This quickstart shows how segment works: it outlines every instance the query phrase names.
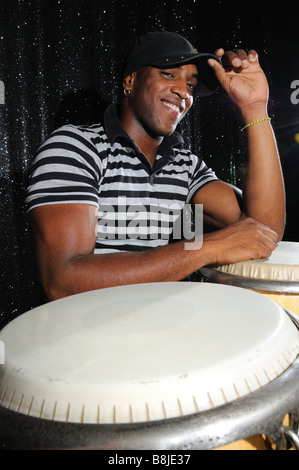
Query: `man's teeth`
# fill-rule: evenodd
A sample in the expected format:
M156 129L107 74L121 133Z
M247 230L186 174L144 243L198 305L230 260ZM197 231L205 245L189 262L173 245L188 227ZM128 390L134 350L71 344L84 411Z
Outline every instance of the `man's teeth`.
M180 112L180 108L177 106L173 104L167 102L163 102L165 103L163 104L169 107L174 110L174 111L178 113Z

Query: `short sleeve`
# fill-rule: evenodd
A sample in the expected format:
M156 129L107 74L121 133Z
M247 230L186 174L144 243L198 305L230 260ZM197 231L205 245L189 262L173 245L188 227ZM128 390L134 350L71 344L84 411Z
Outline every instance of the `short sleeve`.
M37 153L33 162L30 173L27 191L27 207L28 211L35 207L50 204L73 203L83 203L98 206L98 192L99 180L101 173L101 162L97 150L88 136L87 132L75 126L70 125L66 125L53 132L47 140L42 144Z
M191 155L190 157L192 160L192 172L190 176L189 192L187 199L187 203L191 203L192 199L197 191L207 184L213 181L217 181L218 179L214 171L206 165L204 161L195 155Z

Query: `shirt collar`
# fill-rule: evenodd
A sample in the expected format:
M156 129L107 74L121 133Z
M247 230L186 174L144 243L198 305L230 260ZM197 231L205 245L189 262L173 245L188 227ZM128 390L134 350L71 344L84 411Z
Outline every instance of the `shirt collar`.
M116 140L120 140L122 138L126 139L129 142L133 142L122 126L118 116L118 109L116 104L109 105L104 114L104 126L108 139L112 145ZM184 142L183 137L176 131L169 136L164 137L159 149L159 154L164 156L169 155L173 155L173 147L177 146L181 146Z

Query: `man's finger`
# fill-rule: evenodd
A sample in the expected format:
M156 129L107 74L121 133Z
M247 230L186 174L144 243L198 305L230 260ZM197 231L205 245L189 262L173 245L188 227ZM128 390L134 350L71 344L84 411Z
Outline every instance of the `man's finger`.
M209 58L208 63L212 69L213 67L216 76L222 86L224 86L226 78L226 73L223 67L218 61L211 59L210 60Z
M259 59L258 54L255 50L251 50L248 52L248 56L250 63L257 62L258 62Z
M225 52L223 48L220 48L215 51L215 55L220 59L221 59Z

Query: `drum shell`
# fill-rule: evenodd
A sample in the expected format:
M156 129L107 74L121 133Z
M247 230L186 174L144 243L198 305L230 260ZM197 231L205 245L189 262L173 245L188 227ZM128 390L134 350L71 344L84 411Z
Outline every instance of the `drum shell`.
M197 272L197 280L201 281L233 286L248 289L264 295L279 304L283 308L288 310L299 316L299 282L291 282L260 279L254 279L227 273L220 271L216 268L204 267Z

